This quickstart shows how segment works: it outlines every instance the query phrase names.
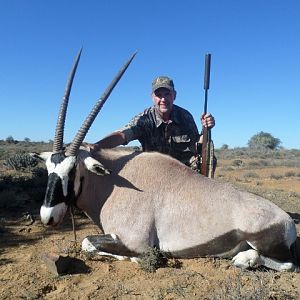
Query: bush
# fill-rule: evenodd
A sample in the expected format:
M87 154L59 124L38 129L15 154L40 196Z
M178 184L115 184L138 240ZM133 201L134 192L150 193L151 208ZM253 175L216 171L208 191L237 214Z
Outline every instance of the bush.
M271 174L270 177L272 179L279 180L283 178L283 175L275 174Z
M230 147L226 144L223 144L220 149L221 150L228 150L229 148Z
M244 178L260 178L260 177L257 173L253 172L249 172L244 174Z
M38 160L28 154L17 154L7 159L3 164L5 167L9 169L20 170L30 169L38 165Z
M6 138L6 142L10 144L10 143L14 143L15 141L13 137L12 136L9 136Z
M243 161L238 159L232 161L232 166L236 166L239 167L243 165Z
M248 146L251 148L262 148L271 149L273 150L278 148L281 143L281 141L277 138L273 137L270 133L266 133L262 131L252 136L248 142Z
M256 161L251 161L248 163L249 167L256 168L260 168L265 167L269 165L269 162L265 160L260 160Z
M285 173L285 177L295 177L296 175L297 174L293 171L288 171Z
M14 214L18 215L20 212L25 210L32 213L38 213L45 194L47 183L47 171L45 168L35 167L31 172L25 173L21 171L15 171L13 176L9 175L0 174L0 212L4 210L9 210L10 214Z

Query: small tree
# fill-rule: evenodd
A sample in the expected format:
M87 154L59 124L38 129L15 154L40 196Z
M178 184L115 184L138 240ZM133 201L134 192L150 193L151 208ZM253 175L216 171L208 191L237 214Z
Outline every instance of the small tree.
M280 139L273 137L270 133L266 133L262 131L252 136L248 142L248 146L251 148L258 148L271 149L273 150L278 148L281 143Z
M226 144L223 144L220 149L221 150L228 150L229 148L230 147Z
M15 141L13 137L11 136L9 136L6 138L6 142L9 143L14 143Z

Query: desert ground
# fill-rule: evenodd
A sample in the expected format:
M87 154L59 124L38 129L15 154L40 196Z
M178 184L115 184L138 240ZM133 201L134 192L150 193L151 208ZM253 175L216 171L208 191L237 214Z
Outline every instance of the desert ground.
M87 255L80 250L81 241L87 235L100 233L98 228L79 211L75 211L76 242L70 215L67 215L65 222L57 228L51 229L42 226L39 217L39 208L41 204L45 187L46 173L40 168L35 171L25 171L9 170L2 165L6 157L2 154L0 185L0 299L173 299L300 299L300 273L281 273L261 268L253 270L241 270L232 266L229 260L221 259L203 258L180 260L169 259L160 267L151 272L138 264L127 261L118 261L111 258ZM249 154L246 150L234 151L227 150L217 152L218 162L216 177L222 180L231 182L240 188L262 195L275 203L291 215L296 224L298 235L300 237L300 151L277 151L261 154ZM47 260L50 254L69 258L70 262L67 270L64 274L58 275Z

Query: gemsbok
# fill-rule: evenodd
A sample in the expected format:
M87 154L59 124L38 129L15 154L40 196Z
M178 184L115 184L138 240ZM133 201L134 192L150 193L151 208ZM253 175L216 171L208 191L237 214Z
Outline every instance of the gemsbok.
M82 243L83 250L109 254L120 259L124 258L137 259L150 247L155 247L177 258L214 257L231 258L234 265L243 268L256 267L262 265L278 271L299 271L299 254L296 247L297 235L294 221L288 214L271 202L259 196L238 189L229 184L216 179L209 179L197 173L173 158L156 152L131 152L127 150L104 149L92 154L88 148L81 145L89 129L107 98L133 59L135 54L127 62L97 102L70 145L64 149L63 142L64 126L70 91L81 53L80 51L71 72L59 112L52 152L45 152L37 155L46 162L48 173L48 182L44 201L40 211L42 224L53 226L61 223L69 206L74 205L83 211L103 231L103 235L87 236Z

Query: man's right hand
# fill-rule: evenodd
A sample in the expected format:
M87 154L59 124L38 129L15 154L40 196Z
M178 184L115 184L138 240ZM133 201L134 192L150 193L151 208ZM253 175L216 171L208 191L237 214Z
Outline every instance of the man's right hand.
M91 153L96 152L100 149L98 144L95 144L83 142L82 145L83 146L87 148L88 148Z

